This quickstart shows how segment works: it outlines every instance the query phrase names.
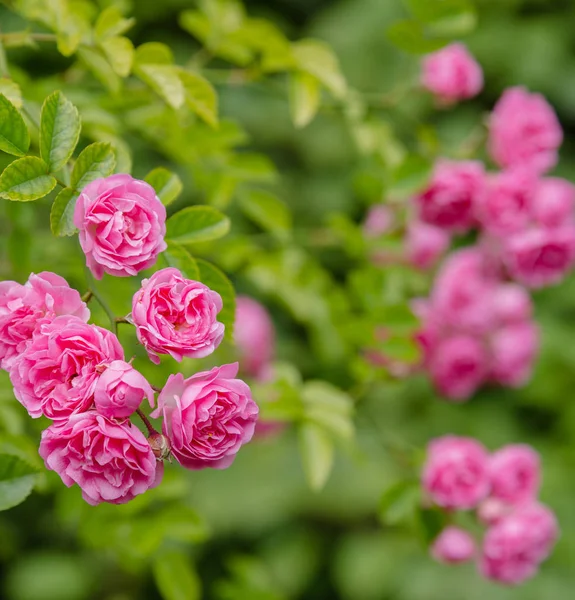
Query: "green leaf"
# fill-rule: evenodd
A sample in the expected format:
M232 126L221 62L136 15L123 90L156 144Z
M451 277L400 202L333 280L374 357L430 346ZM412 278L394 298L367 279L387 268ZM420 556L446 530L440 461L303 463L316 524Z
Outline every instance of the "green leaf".
M401 480L393 485L385 491L380 501L379 510L379 517L384 524L390 525L394 525L407 520L412 517L420 505L421 497L419 482L407 480Z
M297 128L303 128L312 121L318 110L320 105L321 94L320 85L317 78L306 73L301 72L297 72L290 75L289 99L291 120Z
M84 64L100 82L114 94L118 94L121 88L121 80L114 70L101 50L97 48L92 48L85 46L81 46L77 51L78 56Z
M341 72L337 58L330 46L320 41L312 39L307 39L292 44L293 54L300 70L305 72L315 77L337 98L341 98L346 95L347 87L347 83Z
M17 456L10 454L0 454L0 510L6 510L19 504L25 500L31 492L36 479L37 469Z
M99 178L107 177L113 173L116 162L115 154L110 144L102 142L96 142L86 147L77 158L71 176L71 180L70 187L76 190L81 191L86 185Z
M171 50L167 45L157 42L149 42L138 46L136 50L135 61L138 64L155 64L172 65L174 62L174 58Z
M432 168L431 162L427 159L418 155L410 154L405 159L392 173L392 179L390 187L388 189L388 194L393 195L408 196L420 190L428 181Z
M451 37L457 37L465 35L469 33L475 28L477 21L477 16L475 8L470 0L407 0L407 4L415 18L426 24L431 32L437 35L443 35Z
M424 543L428 546L437 537L447 524L448 520L447 514L437 507L429 508L418 507L415 514L417 527Z
M417 342L413 339L404 335L392 335L387 338L378 344L378 349L388 358L399 361L403 363L414 364L420 360L421 350Z
M429 38L426 34L423 27L419 22L410 20L401 20L391 25L387 30L387 36L390 42L400 49L413 54L423 54L432 52L439 49L449 42L445 39L437 39Z
M56 91L45 99L42 107L40 129L40 154L51 172L56 172L63 168L72 156L79 139L81 128L80 116L77 109L60 91Z
M167 266L179 269L187 279L196 280L200 280L200 272L196 261L188 251L186 248L175 242L167 240L167 249L161 254Z
M182 191L183 185L178 175L162 167L158 167L150 172L145 178L145 181L151 185L164 205L167 206L173 202L178 197Z
M48 174L48 167L42 159L35 157L29 156L18 159L7 166L0 177L0 197L15 201L30 201L39 199L50 193L56 185L56 180L52 176Z
M121 35L131 28L135 22L135 18L124 18L122 14L118 8L114 6L110 6L100 13L96 22L94 32L97 39L100 40Z
M160 553L155 560L152 568L155 582L163 600L201 600L201 582L188 556L180 552L174 551Z
M184 105L185 98L185 91L179 73L179 68L173 65L149 64L135 65L134 72L160 96L172 108L177 109Z
M253 221L264 229L276 234L280 238L285 239L291 229L292 223L292 217L287 205L274 195L268 192L261 190L252 189L243 191L239 197L240 206L245 214Z
M350 396L338 388L324 381L309 381L303 386L302 395L305 407L306 418L342 440L350 440L354 434L354 426L352 418L353 412L353 401Z
M0 150L12 155L18 156L22 156L28 151L30 144L30 139L27 127L22 117L14 105L8 100L6 96L0 93Z
M235 318L236 303L235 298L235 291L233 285L224 273L214 265L202 259L196 259L200 272L200 281L213 290L219 293L222 299L223 307L218 316L218 320L224 324L227 340L233 339L233 329Z
M216 127L218 123L218 98L215 90L209 81L200 75L182 69L180 72L180 78L184 86L186 102L195 113L204 121L212 127Z
M74 209L79 192L71 188L65 188L57 195L52 205L50 216L50 225L52 233L57 236L68 236L73 235L76 231L73 220Z
M10 79L4 78L0 78L0 94L4 95L12 105L18 109L22 108L22 94L19 85Z
M100 45L107 59L115 73L121 77L128 77L131 71L134 58L134 46L129 38L121 36L107 38L101 41Z
M333 466L334 452L333 442L330 437L324 429L313 423L305 422L299 428L299 434L300 452L303 466L307 481L312 490L317 491L321 490L326 483Z
M226 235L230 228L230 222L229 218L215 208L208 206L190 206L176 213L169 218L167 222L167 231L166 238L184 244L211 241L222 237Z

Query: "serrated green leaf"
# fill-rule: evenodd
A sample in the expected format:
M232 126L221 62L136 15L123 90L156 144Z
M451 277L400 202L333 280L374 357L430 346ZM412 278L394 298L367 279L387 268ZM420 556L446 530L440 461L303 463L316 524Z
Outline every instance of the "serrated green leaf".
M52 205L50 216L50 225L52 233L57 236L68 236L73 235L76 231L73 220L74 209L79 192L71 188L65 188L57 195Z
M274 195L266 191L253 189L242 191L239 197L240 206L245 214L253 221L261 227L275 234L282 239L286 239L291 228L292 222L292 217L287 205Z
M321 427L313 423L305 422L299 428L299 437L300 453L304 470L308 484L312 490L317 491L321 490L327 481L332 470L334 457L334 448L332 440L326 431Z
M175 242L167 240L167 249L161 254L167 266L179 269L187 279L196 280L196 281L200 279L200 272L196 261L188 251L186 248Z
M164 600L201 600L201 582L194 568L189 557L177 551L163 552L155 559L152 568L155 582L159 592Z
M385 491L380 501L379 510L379 517L384 524L393 525L404 522L412 517L420 505L421 497L419 482L415 481L401 480L393 485Z
M48 174L48 167L42 159L36 157L28 156L16 160L7 166L0 176L0 197L9 200L25 202L39 199L50 193L56 185L56 180L52 176Z
M106 177L112 174L114 170L116 162L114 151L109 143L97 142L86 147L81 153L75 162L71 177L70 187L76 190L80 191L89 183L99 178Z
M30 144L30 139L28 130L22 117L14 105L9 101L7 97L0 93L0 150L12 155L18 156L22 156L28 151Z
M162 167L158 167L150 172L145 178L145 181L149 183L155 190L158 196L164 205L167 206L173 202L178 197L182 191L183 185L178 175Z
M31 492L36 479L37 469L23 460L19 457L11 454L0 454L0 510L6 510L19 504L25 500Z
M56 91L45 99L42 107L40 129L40 153L42 158L48 166L49 171L56 172L63 168L71 157L78 142L81 129L81 123L78 110L60 91Z
M448 40L441 38L431 38L427 36L423 27L419 22L411 20L401 20L391 25L387 30L387 36L390 42L400 49L413 54L423 54L432 52L439 49L448 43Z
M222 237L227 234L230 228L230 222L229 218L215 208L208 206L192 206L179 211L170 217L167 222L167 229L166 238L173 241L184 244L211 241Z
M110 6L101 12L96 22L94 31L97 39L100 40L107 38L119 36L126 32L135 24L135 18L125 18L116 6Z
M18 109L22 108L22 94L19 85L10 79L4 78L0 78L0 94L4 95L12 105Z
M180 70L180 77L184 87L186 102L190 107L200 118L211 126L216 127L218 123L218 100L216 92L210 82L199 74L183 70Z
M122 77L128 77L132 68L134 57L134 46L129 38L121 36L107 38L101 41L100 45L110 65L116 74Z
M307 39L296 42L292 45L293 54L299 69L315 77L327 89L337 98L343 98L347 90L347 84L345 79L340 70L339 63L337 58L330 46L318 40L311 39Z
M223 307L218 316L218 320L225 325L225 335L228 340L233 339L233 330L235 318L236 303L235 298L235 291L233 285L224 273L214 265L202 259L195 259L200 271L200 281L213 290L219 293L222 299Z
M96 48L92 48L83 46L78 49L78 56L85 65L100 82L114 94L118 94L121 88L121 80L114 70L101 50Z

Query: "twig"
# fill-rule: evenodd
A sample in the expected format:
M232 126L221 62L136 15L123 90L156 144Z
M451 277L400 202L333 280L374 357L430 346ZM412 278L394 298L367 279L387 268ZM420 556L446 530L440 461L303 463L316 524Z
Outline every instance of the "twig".
M86 293L81 296L81 300L86 303L89 303L92 298L94 294L93 294L92 290L88 290Z
M88 283L93 296L98 302L106 313L110 321L112 328L113 332L117 335L117 323L116 318L114 314L108 304L98 291L94 284L94 279L91 273L86 266L85 271L86 279Z
M152 425L147 417L139 407L136 411L136 412L143 422L146 427L148 431L149 435L157 434L158 433Z

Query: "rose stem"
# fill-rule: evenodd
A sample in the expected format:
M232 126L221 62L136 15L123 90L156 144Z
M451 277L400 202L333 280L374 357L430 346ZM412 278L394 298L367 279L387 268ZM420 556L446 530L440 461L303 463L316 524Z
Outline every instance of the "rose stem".
M136 411L138 415L142 420L148 431L149 435L157 434L158 433L152 425L147 417L139 407Z
M92 290L88 290L85 294L81 296L81 300L86 303L89 303L92 298L94 294L93 294Z
M86 266L85 271L86 279L90 285L88 286L92 292L93 296L98 302L106 313L110 321L112 328L113 332L117 335L117 325L116 318L109 306L105 300L101 295L97 289L94 284L94 279L91 273Z

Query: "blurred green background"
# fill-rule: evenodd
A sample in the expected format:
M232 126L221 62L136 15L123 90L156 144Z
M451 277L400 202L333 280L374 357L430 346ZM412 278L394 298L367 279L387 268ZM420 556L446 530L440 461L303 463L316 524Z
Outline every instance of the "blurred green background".
M567 599L575 586L575 404L572 397L575 380L575 276L558 287L535 293L536 317L542 326L543 347L532 382L522 390L485 390L463 406L441 401L421 376L402 383L382 377L366 386L356 413L356 442L339 451L332 476L322 492L312 493L306 484L292 429L244 447L230 470L184 473L172 464L161 487L128 506L90 508L82 504L78 490L66 490L51 472L25 503L0 515L0 597L9 600L132 600L160 598L148 558L159 549L168 554L183 545L193 560L203 592L191 578L187 598L226 600L324 600ZM351 343L340 354L326 331L286 308L286 303L297 301L305 314L308 299L345 287L350 271L372 273L345 244L316 243L338 214L354 225L361 221L369 204L381 201L377 162L357 151L339 108L327 106L307 128L297 131L291 123L285 94L271 86L250 83L218 86L222 115L240 123L248 137L228 125L219 130L222 137L244 139L242 145L271 158L280 177L261 176L293 210L295 245L278 250L230 206L235 235L217 247L206 247L204 252L229 273L238 291L256 296L268 305L278 329L278 358L296 365L306 379L322 378L346 389L357 379L357 348ZM453 568L434 564L409 526L382 526L376 515L382 492L407 472L402 460L404 448L423 448L432 437L449 433L475 436L491 449L512 442L531 443L541 454L545 472L541 498L557 512L563 533L554 553L535 580L514 590L483 582L471 566ZM444 154L455 150L476 129L506 86L521 84L546 95L557 111L566 132L558 173L575 181L575 149L571 135L575 128L575 4L570 0L477 0L478 26L465 40L485 70L485 91L476 99L448 111L435 111L429 98L415 92L398 105L375 111L373 118L393 128L395 137L412 150L427 140ZM344 74L352 86L374 98L415 81L420 59L397 50L385 38L386 27L408 14L401 0L267 0L245 2L249 13L273 20L292 39L311 36L329 41L339 57ZM102 123L100 108L114 112L133 154L133 175L142 177L158 163L178 169L191 198L201 198L206 186L190 159L149 142L144 116L131 112L129 96L109 102L90 87L74 90L75 74L58 75L72 63L44 44L41 52L25 49L8 53L27 97L40 102L51 90L62 86L95 131ZM75 239L51 237L48 225L49 204L0 203L0 277L24 281L31 271L54 270L84 291L82 256ZM129 35L136 44L154 40L168 43L182 63L199 47L178 25L178 13L194 4L183 0L117 2L138 20ZM31 421L13 398L8 378L2 373L0 392L0 427L8 436L28 432L33 446L43 425ZM101 287L118 315L126 314L138 282L105 278ZM136 365L158 386L175 367L168 360L155 370L136 346L131 331L120 332L128 355L137 354ZM288 297L269 271L281 279L278 261L299 261L302 247L310 258ZM19 28L14 16L0 6L0 24L5 32ZM206 362L217 363L234 355L228 346ZM106 326L105 316L94 305L93 320ZM418 276L413 289L425 291L426 281ZM188 142L206 153L199 135ZM198 368L194 362L182 366L189 373ZM330 309L338 311L336 293Z

